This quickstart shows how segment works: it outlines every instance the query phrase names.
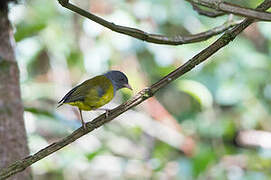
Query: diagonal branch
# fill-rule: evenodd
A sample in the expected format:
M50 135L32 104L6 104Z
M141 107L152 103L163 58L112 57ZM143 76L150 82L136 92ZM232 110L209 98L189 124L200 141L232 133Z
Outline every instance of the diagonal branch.
M34 163L46 157L62 148L88 133L105 124L112 120L133 107L134 107L151 97L160 89L164 87L173 81L178 78L192 69L197 65L203 62L208 58L225 46L231 41L247 27L254 22L254 19L246 18L246 19L227 32L212 44L208 47L203 50L191 59L177 69L166 76L153 85L149 88L144 89L138 93L130 100L124 103L110 111L110 115L106 118L105 114L103 114L93 120L93 121L86 123L86 128L85 130L81 127L68 136L50 145L34 154L27 157L21 160L15 162L6 168L0 170L0 180L2 180L22 171ZM262 11L267 10L271 5L271 0L266 0L256 9Z
M204 6L215 10L218 11L230 14L230 13L236 15L251 18L263 21L271 21L271 13L267 12L262 12L257 9L255 10L250 8L246 8L233 4L227 2L223 2L223 0L185 0L192 4L192 6Z
M143 31L139 29L123 26L115 24L84 10L72 4L67 0L58 0L61 5L66 8L83 16L103 26L108 28L113 31L123 34L148 42L158 44L175 45L179 45L192 43L204 41L214 36L222 33L239 23L240 22L229 21L220 26L218 26L207 31L196 34L184 36L180 35L172 36L165 36L157 34L151 34Z

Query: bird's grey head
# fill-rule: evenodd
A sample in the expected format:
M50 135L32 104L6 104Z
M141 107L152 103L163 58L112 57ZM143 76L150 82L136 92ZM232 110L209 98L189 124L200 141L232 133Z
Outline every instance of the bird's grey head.
M125 74L119 71L112 70L114 71L110 71L104 74L108 79L110 79L114 87L114 91L116 91L122 88L128 88L132 90L132 89L128 82L128 79Z

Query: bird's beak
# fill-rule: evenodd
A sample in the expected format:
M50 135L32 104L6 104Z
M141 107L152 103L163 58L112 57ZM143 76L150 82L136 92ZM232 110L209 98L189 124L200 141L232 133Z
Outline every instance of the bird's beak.
M133 90L132 87L128 84L124 84L124 87L129 88L127 89Z

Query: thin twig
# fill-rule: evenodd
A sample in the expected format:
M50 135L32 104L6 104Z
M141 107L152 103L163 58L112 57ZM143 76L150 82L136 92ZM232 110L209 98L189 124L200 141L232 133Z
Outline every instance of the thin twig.
M215 10L210 11L204 10L202 8L197 5L193 3L191 3L193 7L194 10L198 12L198 14L213 18L214 18L225 15L227 13L219 11Z
M224 12L230 14L230 13L236 15L251 18L263 21L271 21L271 13L267 12L262 12L256 9L247 8L243 7L233 4L227 2L223 2L223 0L185 0L192 4L192 6L195 5L204 6L215 10Z
M22 171L34 163L46 157L69 144L73 142L79 138L112 120L123 113L141 103L154 95L157 91L192 69L197 65L203 62L212 55L220 49L225 46L231 41L247 27L254 22L254 19L246 18L245 20L228 31L212 44L208 47L203 50L191 59L177 69L172 72L154 84L149 88L144 89L138 93L130 100L113 109L110 113L108 117L106 118L105 114L103 114L93 120L93 121L86 123L86 129L80 128L76 130L68 136L50 145L34 154L23 159L15 162L6 168L2 169L0 172L0 180L10 177L10 176ZM263 11L268 9L271 5L271 0L266 0L256 9Z
M60 4L64 7L85 17L103 26L108 28L113 31L130 36L148 42L158 44L175 45L179 45L192 43L204 41L214 36L222 33L239 23L240 22L235 22L233 21L227 22L220 26L218 26L212 29L196 34L184 36L180 35L172 36L167 36L156 34L151 34L143 31L139 29L123 26L115 24L84 10L72 4L67 0L58 0Z

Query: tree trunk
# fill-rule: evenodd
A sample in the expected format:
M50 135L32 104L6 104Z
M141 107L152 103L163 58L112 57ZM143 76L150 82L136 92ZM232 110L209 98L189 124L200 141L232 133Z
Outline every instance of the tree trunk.
M0 169L9 165L9 164L26 156L29 155L29 151L27 145L26 133L24 124L23 113L23 107L21 99L19 81L19 72L17 63L15 58L14 47L15 43L13 36L12 29L7 16L7 10L2 10L1 8L0 13ZM8 179L24 180L31 178L30 169L26 169L26 170Z

